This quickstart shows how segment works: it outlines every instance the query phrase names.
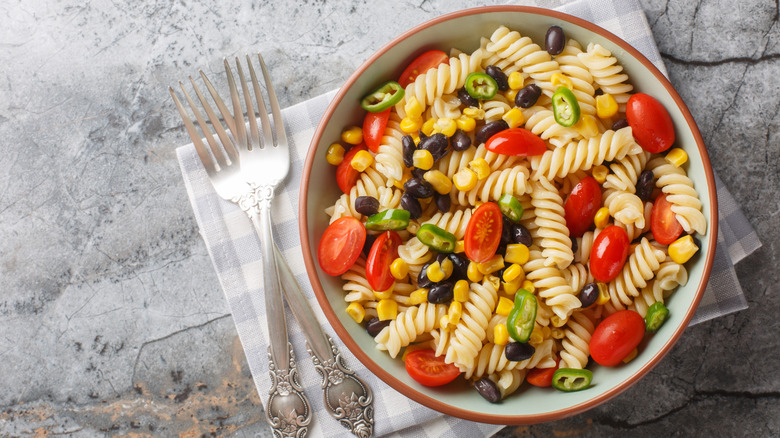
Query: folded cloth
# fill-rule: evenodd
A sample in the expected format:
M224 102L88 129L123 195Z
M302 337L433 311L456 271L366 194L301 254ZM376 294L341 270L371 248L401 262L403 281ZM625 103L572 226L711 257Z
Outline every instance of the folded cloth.
M219 197L214 190L192 144L176 149L184 181L200 231L208 250L227 300L258 391L265 402L270 386L267 357L268 337L264 300L260 243L249 220L239 207ZM346 362L374 390L375 436L422 437L490 436L503 426L477 423L450 417L420 405L389 387L364 367L338 339L318 305L305 271L297 223L298 194L304 159L317 123L334 95L334 91L282 110L290 143L292 163L288 180L278 191L273 207L276 241L301 285L322 327L337 342ZM734 264L758 248L761 243L729 192L718 178L719 219L719 241L710 282L692 324L746 308L746 302L734 270ZM560 10L592 22L618 35L643 53L665 74L664 67L645 17L637 1L607 0L582 0L564 5ZM303 334L288 310L287 315L290 340L298 362L300 377L316 417L310 427L310 436L322 437L345 436L345 429L328 415L323 405L319 377L306 351Z

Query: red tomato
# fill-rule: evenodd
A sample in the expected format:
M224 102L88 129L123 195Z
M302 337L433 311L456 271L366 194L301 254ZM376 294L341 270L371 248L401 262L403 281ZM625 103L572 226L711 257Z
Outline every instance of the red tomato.
M420 75L426 73L429 69L434 68L443 63L449 63L449 56L444 52L440 50L431 50L422 54L409 64L400 76L398 82L404 89Z
M627 121L638 144L647 151L653 153L659 153L668 149L675 142L675 134L673 122L671 116L662 104L652 96L642 93L636 93L629 98L626 108Z
M526 379L530 384L539 387L550 387L552 384L553 375L558 368L559 360L556 361L556 366L549 368L535 368L528 372Z
M682 226L678 221L675 214L671 209L672 204L667 199L667 194L661 194L656 199L653 206L651 214L651 230L654 240L662 244L667 245L675 241L684 231Z
M640 314L632 310L623 310L615 313L604 319L595 329L589 344L591 357L599 364L605 366L614 366L618 364L639 345L643 338L645 331L645 322Z
M522 156L533 156L543 154L547 149L545 142L539 137L531 132L523 128L511 128L499 132L490 137L486 143L485 146L488 151L505 155Z
M357 219L350 217L342 217L329 225L326 229L321 238L318 249L318 259L320 266L324 272L332 276L337 276L346 272L355 262L361 253L366 239L366 230L363 224Z
M372 152L377 153L390 115L391 108L377 113L367 112L363 124L363 139L365 143Z
M390 288L393 284L394 279L390 271L390 266L394 260L398 257L398 247L402 242L400 236L394 231L387 231L378 236L371 248L366 263L366 277L370 286L376 291L384 291Z
M580 181L573 189L564 204L565 216L566 224L572 237L580 237L589 229L593 222L596 212L600 208L602 199L601 187L593 177L588 176Z
M497 204L492 202L488 202L483 204L475 210L468 222L464 240L465 253L469 259L477 263L484 263L495 255L501 240L502 230L503 224L501 211Z
M452 382L460 373L459 369L453 364L447 364L442 356L437 357L432 349L425 349L423 350L416 350L407 354L404 360L406 369L409 375L420 384L427 386L440 386Z
M590 270L596 280L606 283L616 278L622 269L628 255L630 242L626 230L612 224L600 232L593 243L589 262Z
M361 150L366 150L365 144L361 143L361 144L354 146L346 153L342 162L338 166L336 172L336 178L339 188L345 193L349 193L350 189L355 185L360 175L360 173L351 166L351 159Z

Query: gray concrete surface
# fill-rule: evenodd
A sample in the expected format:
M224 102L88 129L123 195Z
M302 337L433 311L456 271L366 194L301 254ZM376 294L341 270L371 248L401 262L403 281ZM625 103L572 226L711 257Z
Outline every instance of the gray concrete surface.
M269 436L240 344L191 212L173 150L188 139L166 89L201 68L219 75L221 57L262 49L275 78L283 107L336 88L373 51L405 29L442 13L493 2L463 0L379 3L362 0L282 2L203 1L199 2L13 1L0 2L0 145L0 436ZM705 137L716 170L742 206L765 246L736 267L751 308L689 329L666 359L634 388L592 411L554 423L503 429L501 437L552 436L780 436L780 405L778 297L780 217L777 192L780 187L780 32L777 1L748 0L742 2L645 0L641 1L674 84L690 108ZM553 8L559 1L539 2Z

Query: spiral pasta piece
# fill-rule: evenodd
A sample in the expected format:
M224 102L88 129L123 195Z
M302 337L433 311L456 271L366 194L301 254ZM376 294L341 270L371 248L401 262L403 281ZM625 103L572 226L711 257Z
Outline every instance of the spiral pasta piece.
M529 130L543 139L558 147L562 147L571 141L582 137L576 130L570 127L564 127L556 122L553 111L546 108L545 106L536 105L522 111L526 121L524 125L525 129Z
M642 235L649 231L650 231L651 218L653 203L651 202L644 202L643 208L644 226L640 227L636 224L632 223L626 224L616 219L614 224L626 230L630 242L632 242Z
M530 191L530 185L527 184L530 176L530 171L523 165L517 165L515 166L491 172L488 177L478 182L474 188L466 192L454 190L453 195L454 201L463 206L474 206L478 201L483 202L496 201L504 194L510 194L517 197Z
M387 350L391 357L395 358L402 348L415 341L419 335L438 328L441 317L445 315L447 310L447 306L443 304L433 304L425 302L417 306L411 307L405 311L399 313L396 318L375 337L377 344L377 348L381 350Z
M537 234L542 239L540 243L546 266L556 265L559 269L563 269L573 261L573 254L569 232L564 216L563 200L554 185L543 177L541 180L532 182L531 203L534 207L536 217L535 222L538 227Z
M595 100L595 89L593 85L593 77L587 67L579 58L579 54L583 53L581 47L577 41L573 39L569 39L561 53L554 58L559 64L561 70L572 82L573 87L572 91L577 99L582 114L592 115L596 115Z
M375 159L375 166L378 172L388 179L397 181L401 181L405 167L403 161L403 152L402 139L405 134L400 127L400 123L401 119L397 113L391 111L385 131L380 143Z
M482 108L485 112L484 118L486 123L501 120L504 115L510 110L512 109L512 105L503 94L497 94L494 98L487 100L482 103Z
M534 286L537 290L537 294L552 311L557 316L560 321L565 321L574 310L581 307L581 303L574 291L564 278L560 270L555 267L549 266L545 264L545 259L537 247L533 247L530 252L529 261L523 267L527 279L532 282ZM539 321L539 313L537 310L537 321Z
M644 204L638 196L632 193L628 192L611 189L606 189L603 194L604 198L603 205L608 208L611 216L615 218L616 222L619 222L625 225L631 225L639 229L645 228L644 209Z
M346 294L344 298L347 303L369 301L376 300L373 291L366 278L365 265L365 257L360 256L356 262L345 273L341 275L341 279L345 282L342 288Z
M578 57L589 70L593 77L594 81L604 93L612 95L618 104L620 112L625 112L625 107L633 87L631 84L627 83L628 75L622 72L623 68L609 50L598 44L590 43L587 48L587 52L578 54Z
M575 293L578 293L587 284L594 281L594 279L585 265L581 263L573 263L562 271L564 277Z
M495 375L490 375L489 378L495 382L501 394L501 398L503 399L517 390L525 380L527 370L523 369L514 369L512 370L504 370Z
M410 239L398 247L398 255L408 266L410 275L415 282L422 268L433 256L433 252L431 252L428 246L419 241L416 236Z
M666 257L664 252L652 246L647 238L642 238L641 242L636 247L616 279L609 282L608 286L611 308L615 310L623 310L634 302L634 297L639 295L641 288L647 286L647 281L653 277Z
M472 211L469 207L465 209L456 209L455 211L444 213L439 212L435 214L428 220L424 223L429 223L437 226L453 234L458 240L462 239L465 235L468 223L472 215Z
M672 205L671 209L679 222L687 233L696 232L702 235L706 232L707 222L702 212L702 204L691 180L682 168L676 167L670 163L663 157L658 157L651 160L648 164L648 169L652 170L656 179L656 186L661 188L662 192L668 194L667 199Z
M444 95L435 98L433 103L429 108L430 111L429 116L434 119L444 118L457 119L461 114L460 106L462 101L455 95Z
M587 365L589 358L589 343L595 328L594 322L589 319L586 314L579 312L575 312L569 319L564 330L564 337L561 342L562 348L560 355L563 367L582 369Z
M595 237L600 233L601 229L597 229L594 231L587 231L580 237L576 238L577 245L577 249L574 253L574 262L586 265L588 264L590 255Z
M454 364L463 371L473 368L478 354L487 335L486 329L498 299L497 289L488 281L481 283L471 283L468 300L463 306L463 315L453 331L445 357L445 362Z

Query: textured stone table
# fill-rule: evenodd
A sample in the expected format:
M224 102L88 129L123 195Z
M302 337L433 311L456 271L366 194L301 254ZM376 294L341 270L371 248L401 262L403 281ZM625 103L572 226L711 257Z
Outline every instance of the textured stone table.
M149 0L130 2L12 0L0 3L0 143L0 286L0 436L94 436L119 434L133 436L269 435L234 326L190 210L173 149L188 140L166 88L200 69L221 76L221 57L262 50L272 72L284 107L338 87L354 68L396 34L438 14L486 3L482 1L371 2L363 0L300 3L223 1L179 2ZM643 5L673 82L699 123L716 169L739 201L765 246L737 267L751 309L690 328L666 359L634 388L594 410L556 423L504 429L500 436L604 436L629 432L636 436L777 436L780 432L780 405L778 297L780 218L777 191L780 187L780 31L777 1L750 0L739 2L644 0Z

